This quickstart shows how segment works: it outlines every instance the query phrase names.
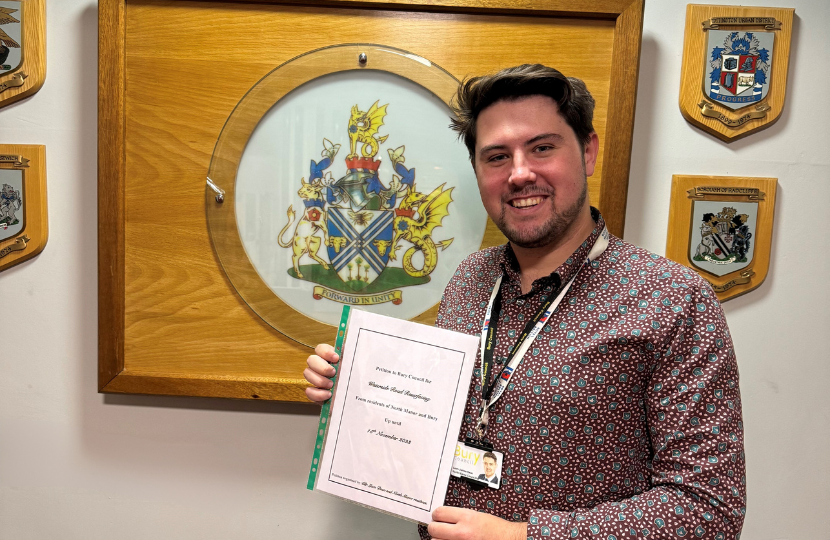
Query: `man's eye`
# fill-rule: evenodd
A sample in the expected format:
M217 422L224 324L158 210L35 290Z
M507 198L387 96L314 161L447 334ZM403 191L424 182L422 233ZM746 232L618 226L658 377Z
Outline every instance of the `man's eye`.
M493 155L488 158L487 161L491 162L500 161L506 159L506 156L503 154L496 154L498 155Z
M552 145L540 145L535 148L536 152L543 152L551 150L554 148Z

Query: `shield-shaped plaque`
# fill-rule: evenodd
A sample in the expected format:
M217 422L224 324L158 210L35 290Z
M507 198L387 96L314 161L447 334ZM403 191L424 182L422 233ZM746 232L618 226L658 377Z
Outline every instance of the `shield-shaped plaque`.
M777 119L783 109L793 13L794 9L699 5L689 4L687 11L680 102L681 112L690 123L728 142L767 126Z
M0 0L0 107L24 98L38 91L43 84L45 77L45 33L44 0Z
M726 300L754 289L765 279L769 266L776 182L775 178L756 178L689 176L674 175L673 181L672 199L666 257L693 268L709 281L721 300Z
M44 248L48 233L46 214L45 168L45 150L43 146L14 145L0 145L0 271L35 256Z

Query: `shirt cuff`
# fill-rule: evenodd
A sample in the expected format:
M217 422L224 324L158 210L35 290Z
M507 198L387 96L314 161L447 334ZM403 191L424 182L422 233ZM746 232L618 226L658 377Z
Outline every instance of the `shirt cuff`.
M570 513L539 509L533 509L529 517L527 528L527 540L541 540L545 538L550 538L561 539L570 537L568 526L570 519Z

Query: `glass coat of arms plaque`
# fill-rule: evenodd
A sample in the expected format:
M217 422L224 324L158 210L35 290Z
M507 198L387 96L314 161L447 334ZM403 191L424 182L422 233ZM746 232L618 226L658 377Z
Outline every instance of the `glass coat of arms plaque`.
M445 285L466 256L482 247L487 220L466 149L449 128L449 101L459 81L426 59L397 49L375 45L343 45L312 51L283 64L261 79L236 106L218 139L208 175L205 200L211 237L223 269L241 297L267 323L289 337L307 345L330 339L345 304L392 317L432 322Z

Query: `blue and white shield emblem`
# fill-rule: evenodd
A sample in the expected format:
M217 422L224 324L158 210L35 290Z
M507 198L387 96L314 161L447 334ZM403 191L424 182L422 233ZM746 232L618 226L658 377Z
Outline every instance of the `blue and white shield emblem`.
M768 95L774 38L773 32L746 32L715 30L709 30L707 38L707 69L704 69L704 93L711 99L733 110L757 103Z
M382 273L389 261L389 250L393 237L393 221L396 213L392 210L354 210L343 208L331 207L328 212L328 255L335 272L352 290L359 291L371 283Z

